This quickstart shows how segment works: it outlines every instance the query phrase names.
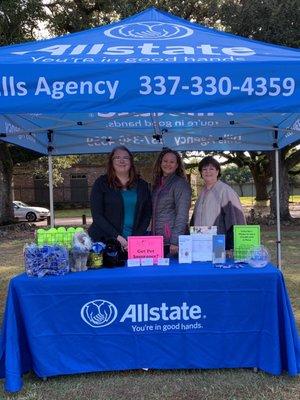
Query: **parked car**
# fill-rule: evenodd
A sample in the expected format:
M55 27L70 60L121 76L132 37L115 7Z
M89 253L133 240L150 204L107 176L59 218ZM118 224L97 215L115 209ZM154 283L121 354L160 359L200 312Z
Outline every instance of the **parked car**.
M32 206L28 205L27 204L20 201L13 201L14 215L15 218L22 220L26 220L30 222L33 222L37 220L43 220L50 216L50 212L49 210L45 208Z

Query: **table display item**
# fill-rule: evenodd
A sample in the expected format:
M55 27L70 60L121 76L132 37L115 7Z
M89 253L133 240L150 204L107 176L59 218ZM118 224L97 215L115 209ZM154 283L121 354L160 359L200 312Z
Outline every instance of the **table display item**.
M190 234L207 234L216 235L217 233L217 226L190 226Z
M246 264L242 262L232 262L228 261L224 263L215 263L213 264L214 268L223 269L227 270L228 269L238 269L243 268Z
M225 241L225 235L221 234L217 235L213 235L212 240L212 261L214 264L218 264L225 263L226 261Z
M95 242L97 243L93 243L88 257L88 267L94 269L101 268L103 265L103 252L106 246L104 243L100 242Z
M87 270L87 262L89 253L92 246L91 238L89 236L86 232L75 232L73 238L73 246L70 252L70 268L72 272L79 272Z
M142 258L140 259L141 265L142 266L153 266L154 264L153 258L149 257L149 258L144 257L146 258Z
M112 238L106 240L106 246L104 250L103 256L103 260L104 266L109 267L114 267L123 266L125 265L125 261L127 257L122 249L120 242L116 239Z
M170 264L170 258L164 257L160 258L158 258L158 260L157 265L160 266L169 266Z
M153 258L154 264L158 264L157 263L158 258L162 258L164 255L164 249L163 236L128 236L128 258Z
M234 257L235 261L246 261L249 251L250 251L260 245L261 238L260 231L260 225L234 225L233 229L234 235Z
M128 257L127 262L127 267L140 267L141 265L141 260L140 258L136 258L130 259Z
M270 258L269 253L266 247L262 245L254 247L251 251L250 249L246 260L249 265L254 268L262 268L266 266L270 261Z
M67 249L61 246L57 245L47 245L39 246L34 243L30 243L32 244L27 244L24 248L24 258L25 270L28 276L33 276L42 277L46 275L63 275L69 272L69 257Z
M190 226L190 232L192 239L192 261L212 261L213 243L213 235L217 235L217 226Z
M179 263L191 263L192 261L192 236L188 235L179 235L179 239L178 237L179 243L179 250L178 259Z
M40 246L48 244L49 245L55 245L55 244L63 246L71 250L73 243L73 238L75 233L84 231L82 227L63 227L53 228L55 227L47 229L41 228L37 229L36 234L36 243Z
M212 245L213 235L211 234L191 234L192 240L192 261L212 261L212 255L213 243Z

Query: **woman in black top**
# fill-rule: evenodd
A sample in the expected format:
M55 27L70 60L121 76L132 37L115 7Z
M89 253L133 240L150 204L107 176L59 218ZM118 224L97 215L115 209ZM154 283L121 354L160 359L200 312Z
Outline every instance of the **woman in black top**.
M123 249L127 251L127 237L133 235L145 235L151 218L151 197L147 182L141 179L137 174L134 164L132 153L125 146L119 146L112 150L108 158L107 173L99 177L95 182L92 189L90 201L93 222L89 229L89 234L93 241L102 241L111 238L117 239L120 243Z

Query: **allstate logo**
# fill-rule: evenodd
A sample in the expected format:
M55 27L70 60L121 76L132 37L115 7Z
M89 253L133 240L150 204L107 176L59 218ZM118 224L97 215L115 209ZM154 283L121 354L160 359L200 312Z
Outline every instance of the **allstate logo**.
M122 39L145 40L147 39L152 40L159 40L174 39L183 38L189 36L193 34L193 30L182 25L175 24L171 23L155 22L143 22L138 23L133 23L121 25L105 30L104 33L107 37Z
M99 328L104 327L111 324L116 319L117 315L117 310L116 306L112 303L108 301L100 299L96 299L85 304L81 309L81 318L89 325L94 328Z

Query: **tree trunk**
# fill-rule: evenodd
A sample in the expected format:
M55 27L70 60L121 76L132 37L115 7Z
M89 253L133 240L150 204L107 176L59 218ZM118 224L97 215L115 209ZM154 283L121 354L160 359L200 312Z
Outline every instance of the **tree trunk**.
M267 186L269 182L269 178L267 174L259 168L256 167L258 166L252 166L254 167L250 167L256 191L256 195L255 200L258 201L264 201L269 199L269 196Z
M8 146L8 145L4 143L0 143L0 225L7 224L13 222L14 218L12 203L12 183L13 167L13 163Z
M241 197L244 197L243 189L243 185L238 185L241 193Z
M280 149L279 151L279 191L280 213L280 219L283 221L288 221L292 219L289 209L289 197L290 191L289 184L288 171L286 167L285 159L284 155ZM274 218L277 216L276 209L276 181L275 158L275 152L270 153L270 157L272 173L272 187L270 195L270 216Z

